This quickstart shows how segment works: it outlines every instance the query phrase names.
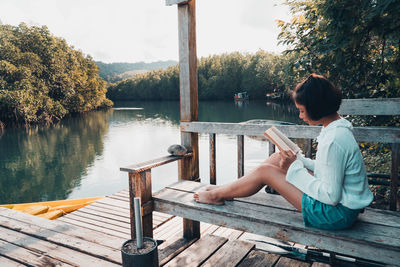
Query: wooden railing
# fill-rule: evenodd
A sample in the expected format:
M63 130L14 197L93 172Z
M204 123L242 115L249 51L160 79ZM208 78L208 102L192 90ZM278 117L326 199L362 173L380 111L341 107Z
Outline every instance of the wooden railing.
M216 134L237 135L237 168L238 178L244 175L244 136L263 136L264 131L270 127L275 126L290 138L294 138L305 139L305 147L304 152L306 157L311 157L313 139L315 139L319 134L322 126L290 125L262 124L222 123L206 122L181 122L180 128L181 132L200 133L209 134L210 174L210 184L216 184ZM391 144L391 156L392 160L390 178L390 210L396 210L398 185L399 181L398 175L399 157L400 131L400 127L371 127L354 127L353 131L355 138L358 142L385 143ZM358 99L344 100L339 111L341 115L400 115L400 97L393 99ZM271 142L269 145L269 155L275 152L275 147Z
M305 155L310 157L313 140L319 135L321 127L317 126L262 124L223 123L205 122L186 122L182 121L180 126L181 136L184 142L182 144L189 148L193 147L196 149L182 157L168 156L121 168L121 171L129 172L129 178L131 229L131 237L135 238L135 232L133 202L134 197L141 197L143 220L143 231L146 236L152 237L152 215L153 207L151 185L151 169L173 161L178 161L178 179L198 181L198 155L197 136L200 132L209 135L210 173L210 184L216 184L216 134L222 134L237 135L237 149L238 160L237 169L239 178L244 175L244 136L263 136L264 131L271 126L275 126L290 138L306 139ZM390 143L392 160L390 179L390 209L396 211L398 186L398 174L400 138L400 127L354 127L354 136L358 142ZM400 99L391 99L379 100L373 99L363 100L344 100L339 114L362 115L400 115ZM184 219L185 237L196 238L200 235L199 223L188 219ZM275 147L270 143L269 154L275 152Z

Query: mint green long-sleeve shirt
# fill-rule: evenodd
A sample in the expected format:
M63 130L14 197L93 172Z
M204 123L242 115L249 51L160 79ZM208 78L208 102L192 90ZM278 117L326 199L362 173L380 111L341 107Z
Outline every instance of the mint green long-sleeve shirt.
M369 205L373 199L373 195L369 189L365 166L358 145L353 136L351 123L345 119L341 119L334 121L322 129L317 139L318 147L315 160L308 159L301 156L290 165L285 179L306 194L323 203L331 205L336 205L339 203L351 209L360 209ZM308 170L312 171L314 175L310 174Z

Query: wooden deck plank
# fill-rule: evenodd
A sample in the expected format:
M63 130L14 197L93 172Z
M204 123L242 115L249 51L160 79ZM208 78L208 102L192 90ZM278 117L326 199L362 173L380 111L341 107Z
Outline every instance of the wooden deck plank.
M109 229L103 228L100 226L98 226L91 224L86 223L81 221L75 220L69 218L65 218L61 217L62 218L57 219L57 221L60 221L70 225L76 226L77 229L81 229L83 228L89 230L107 234L116 237L126 239L124 240L130 239L130 233L125 233Z
M100 203L108 205L111 207L116 207L124 209L128 209L129 211L129 202L124 201L116 199L106 198L104 198L99 200L95 203Z
M13 211L19 220L7 217L0 216L0 225L3 227L0 232L1 234L0 238L5 239L6 233L10 230L14 229L18 232L41 240L45 240L61 246L68 247L87 254L94 255L118 263L120 262L120 253L119 249L124 240L119 238L103 234L104 237L100 239L98 233L87 233L91 231L84 232L85 234L78 237L71 235L74 232L68 229L67 225L63 225L58 222L55 227L52 221L15 211ZM32 217L36 220L33 220L40 223L38 224L34 224L28 221ZM80 237L85 237L87 239L93 239L90 241L86 240ZM92 238L85 235L92 234Z
M243 233L243 231L236 230L231 228L224 227L220 227L212 234L227 238L230 240L238 239Z
M239 267L257 267L274 266L277 261L279 260L280 256L275 254L271 254L257 250L252 250L247 256L238 266Z
M107 228L113 229L114 227L123 228L129 228L130 221L129 220L124 222L119 220L115 217L109 216L106 217L101 214L94 214L91 212L87 212L78 210L74 212L66 215L64 217L68 218L72 218L79 219L83 221L94 222L101 223L102 225L106 225Z
M123 213L129 213L129 206L127 205L124 207L117 206L113 205L108 204L110 203L95 202L87 206L88 208L89 206L91 207L93 206L98 207L104 210L105 212L112 213L115 211L117 211Z
M325 263L319 262L315 262L313 263L312 263L311 267L330 267L331 265Z
M52 258L48 256L41 254L42 253L32 251L15 245L2 240L0 240L0 255L7 255L7 257L19 262L25 262L30 264L30 266L74 266Z
M238 263L242 261L243 257L244 259L248 253L253 249L255 245L251 243L239 240L233 240L226 243L208 259L205 263L200 266L205 267L212 267L217 266L232 267L237 266Z
M73 249L62 246L24 234L5 228L1 228L1 240L30 250L48 256L52 258L71 265L76 266L88 266L93 265L98 266L102 265L115 266L119 266L115 262L115 258L113 263L100 258L83 253Z
M63 216L64 218L62 219L69 219L78 221L88 225L92 225L94 226L101 227L104 229L108 229L119 232L124 233L130 233L130 231L128 231L129 227L125 226L117 225L117 223L112 224L102 218L91 218L80 216L73 214L69 214L65 216Z
M91 205L89 205L78 210L91 213L89 212L94 212L103 214L104 217L113 217L111 216L119 217L118 219L122 221L129 221L129 214L126 213L128 212L123 212L115 210L109 210L102 207Z
M176 218L176 220L172 220L164 225L163 227L159 227L161 228L160 231L155 232L154 235L157 239L166 240L174 236L182 236L182 230L183 232L182 223L182 218Z
M129 201L129 197L127 198L123 196L115 195L113 195L108 198L110 199L115 199L121 201Z
M225 243L226 243L228 239L212 235L208 235L198 240L192 245L170 261L165 266L171 267L176 266L198 266L206 260L219 248Z
M215 225L207 223L201 222L201 236L204 236L208 234L213 234L216 230L220 228L220 226Z
M85 212L98 215L102 217L111 218L115 219L115 220L129 223L130 220L129 215L129 211L128 209L124 209L113 206L111 208L109 207L111 206L100 203L93 203L93 204L86 206L85 207L78 210L79 211ZM157 212L153 212L153 228L155 228L166 222L166 220L171 218L174 216ZM75 213L74 211L73 214Z
M176 217L161 226L157 228L153 231L153 235L156 236L160 237L160 238L167 233L167 234L173 230L173 229L178 228L180 227L182 223L182 219L178 217Z
M5 257L0 255L0 266L3 267L20 267L27 266L20 263Z
M163 266L168 262L194 243L198 240L197 239L189 240L186 239L182 237L183 238L173 238L169 239L164 243L160 246L158 254L159 254L159 266Z
M316 229L309 229L305 227L300 213L294 211L269 207L262 205L250 205L242 201L227 201L224 206L209 205L198 203L193 201L192 192L185 192L181 189L177 190L166 188L153 196L155 210L191 219L221 225L228 225L233 228L244 231L252 232L285 240L291 240L303 244L311 245L317 247L321 240L324 240L324 249L330 250L345 255L352 250L352 256L373 260L378 258L382 259L388 263L400 262L400 226L391 227L383 225L368 224L360 221L350 230L334 231L335 232ZM201 189L202 185L196 184L197 189Z
M275 267L308 267L312 264L305 262L289 258L284 257L280 257L280 258L276 264Z
M0 224L5 227L12 229L16 226L16 220L18 223L18 227L22 227L26 233L31 234L29 231L30 227L34 231L40 232L41 235L46 238L55 236L57 233L66 235L97 244L114 249L120 247L125 240L114 236L87 229L83 232L81 228L68 224L66 224L58 220L49 220L34 216L27 216L27 214L4 208L0 208ZM62 237L58 238L62 240Z
M128 200L123 196L129 192L125 190L118 193L118 198L107 198L101 203L94 203L74 212L74 216L64 216L55 221L51 221L21 213L17 216L15 211L0 208L0 241L10 244L11 249L18 248L17 253L11 254L12 260L9 255L5 257L0 254L0 266L26 266L19 263L38 265L44 265L43 260L54 260L58 264L68 266L81 266L91 264L95 266L103 266L102 261L110 263L106 266L121 262L120 249L123 242L130 238L129 229L129 205L122 204ZM187 240L183 238L182 218L159 212L153 212L154 222L154 239L165 240L159 247L159 259L160 265L177 266L184 261L190 261L190 257L198 253L197 249L192 248L192 252L186 250L201 240ZM202 222L201 227L202 236L206 239L199 243L205 245L205 250L211 251L200 261L202 262L215 252L223 255L223 245L211 250L208 233L215 233L232 239L239 238L241 231ZM253 260L258 259L262 263L271 262L271 258L280 256L264 254L265 258L260 256L261 252L252 251L246 257L243 262L252 262L252 266L257 266ZM95 224L100 224L94 221L111 224L110 228L120 227L126 229L127 235ZM62 258L73 255L66 259Z

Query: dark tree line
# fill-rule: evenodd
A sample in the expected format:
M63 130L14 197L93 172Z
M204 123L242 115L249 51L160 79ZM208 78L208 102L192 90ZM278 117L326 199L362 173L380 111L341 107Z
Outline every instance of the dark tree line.
M198 88L200 100L212 100L233 99L235 92L247 91L251 98L264 98L267 93L282 92L289 90L294 82L289 75L285 75L290 67L290 61L288 56L278 55L260 50L256 54L250 54L234 53L218 55L198 59ZM111 85L108 89L107 96L113 100L161 100L165 99L172 100L179 100L179 67L176 65L163 70L158 70L136 75L135 77Z

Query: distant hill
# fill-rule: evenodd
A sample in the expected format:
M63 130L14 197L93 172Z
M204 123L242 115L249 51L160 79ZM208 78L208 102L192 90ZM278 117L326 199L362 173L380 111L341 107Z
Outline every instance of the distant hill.
M167 68L167 67L176 65L179 63L176 61L170 60L168 61L160 61L148 63L143 62L133 63L104 63L100 61L95 61L95 62L99 68L99 74L102 79L108 82L115 82L134 76L135 74L142 73L148 71Z

